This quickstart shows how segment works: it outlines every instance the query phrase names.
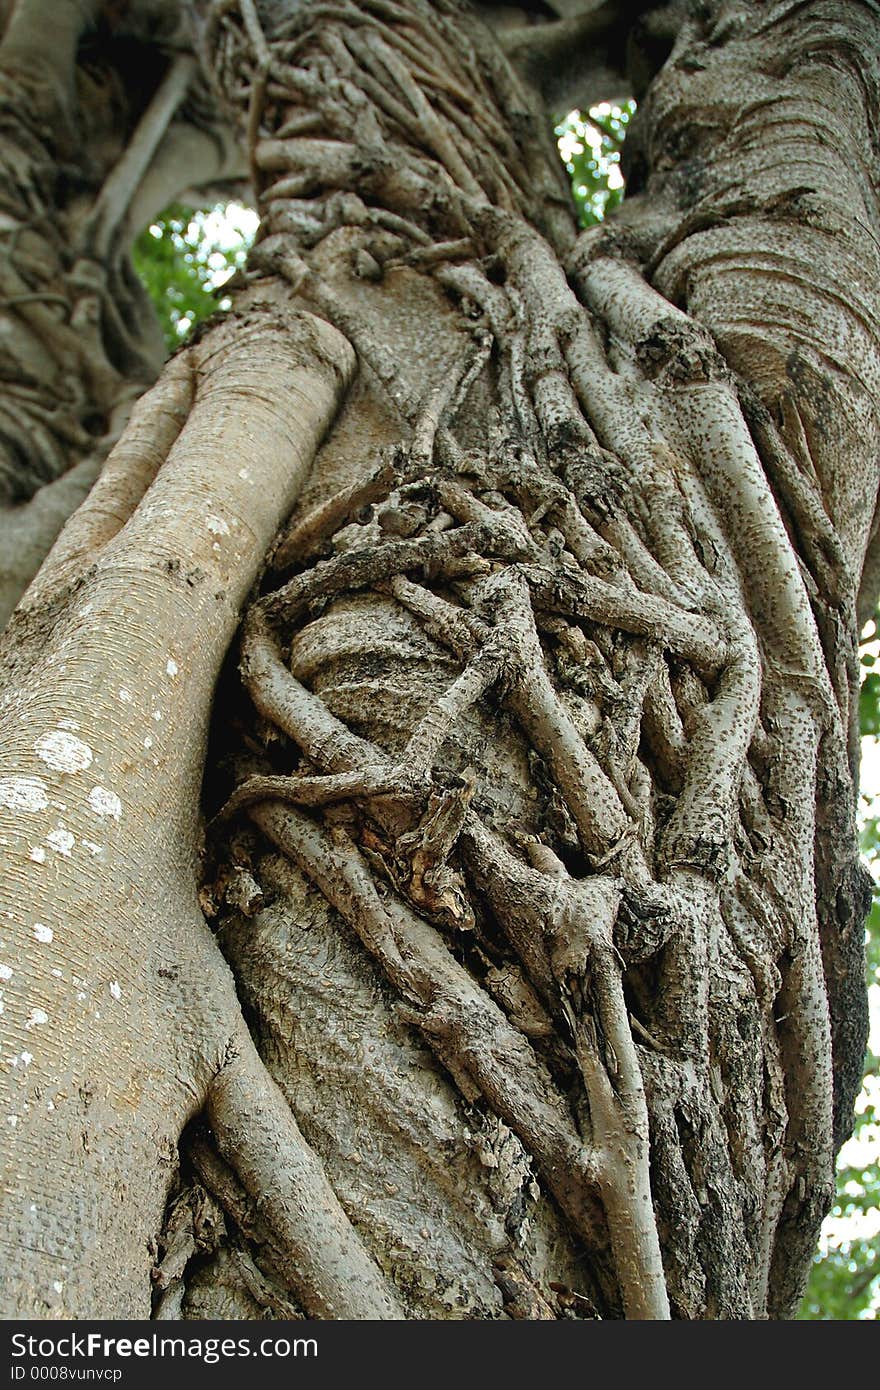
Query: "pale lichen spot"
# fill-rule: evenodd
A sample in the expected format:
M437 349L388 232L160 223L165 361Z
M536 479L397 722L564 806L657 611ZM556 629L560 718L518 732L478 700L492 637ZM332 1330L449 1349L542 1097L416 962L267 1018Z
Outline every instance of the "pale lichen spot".
M46 836L47 844L63 857L69 857L75 841L74 835L64 827L60 827L52 831Z
M244 481L250 481L250 474L246 468L243 468L238 471L238 477Z
M209 532L215 535L230 535L230 528L224 519L209 514L206 518L206 525Z
M29 851L29 859L37 863L44 863L46 859L46 854L45 849L41 846L32 846Z
M48 1022L49 1016L46 1011L38 1007L32 1008L28 1018L24 1025L26 1030L30 1030L36 1027L41 1026ZM27 1066L32 1058L29 1054L21 1053L22 1061L27 1057L29 1061L24 1064Z
M54 934L52 929L46 925L38 922L34 924L33 935L36 941L45 944L51 944Z
M47 1103L47 1110L51 1112L55 1110L55 1103L50 1099Z
M118 694L120 701L124 703L131 703L133 698L131 693L127 688L123 687L119 689Z
M18 1058L24 1066L29 1066L33 1060L33 1054L27 1051L22 1051Z
M117 1000L121 1000L122 992L118 981L114 980L109 984L109 991L112 997Z
M4 963L0 963L0 980L8 981L12 978L13 972L12 968Z
M63 1282L56 1280L52 1282L52 1287L55 1292L60 1295L63 1290Z
M34 750L39 758L55 771L71 773L86 770L93 762L93 752L87 744L65 729L58 728L42 734L34 743Z
M173 678L177 676L179 668L173 658L169 658L166 667L166 671L169 676Z
M7 1116L7 1123L13 1128L17 1127L18 1123L18 1116L12 1114Z
M68 718L64 718L57 721L58 728L77 732L80 727L76 721Z
M152 715L153 719L157 722L161 722L163 717L160 710L153 710Z
M12 777L0 778L0 806L4 806L13 811L38 812L48 809L49 803L46 786L38 777Z
M143 745L146 749L150 749L153 745L153 739L151 736L147 736L143 741Z
M121 815L122 805L120 799L116 793L101 786L94 786L88 796L88 803L95 814L101 817L111 817L118 821Z
M83 839L82 843L92 856L102 853L105 847L102 845L87 839Z
M59 968L53 968L51 971L52 976L56 978L63 978L63 971Z

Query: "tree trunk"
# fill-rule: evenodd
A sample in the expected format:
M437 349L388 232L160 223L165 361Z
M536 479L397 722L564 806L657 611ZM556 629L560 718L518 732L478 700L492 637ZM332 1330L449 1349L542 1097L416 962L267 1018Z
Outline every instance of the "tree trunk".
M0 844L3 848L5 1312L28 1316L543 1318L787 1318L797 1306L852 1114L866 1036L862 928L868 893L854 835L858 601L874 535L880 431L876 161L851 165L876 144L879 59L870 13L828 1L708 5L701 19L648 16L638 50L653 74L629 142L629 197L613 222L580 234L537 90L561 34L542 24L506 40L524 81L471 6L422 0L218 1L203 7L199 44L206 71L248 150L263 224L232 314L176 356L147 395L8 625L0 713ZM573 22L603 72L621 15Z
M0 47L0 140L3 256L0 277L0 623L4 624L68 517L87 494L137 398L159 373L164 355L162 335L148 299L127 256L133 237L191 181L194 164L206 182L235 177L243 167L237 143L201 93L193 56L175 51L181 37L179 7L171 0L115 8L95 0L15 0Z

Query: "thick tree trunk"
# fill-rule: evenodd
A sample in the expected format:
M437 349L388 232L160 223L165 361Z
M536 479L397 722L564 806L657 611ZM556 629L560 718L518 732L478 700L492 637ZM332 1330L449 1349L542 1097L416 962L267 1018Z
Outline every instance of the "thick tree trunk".
M851 154L876 142L878 57L870 14L830 2L729 5L684 24L641 106L631 149L631 195L614 224L579 235L545 117L487 29L455 0L272 4L208 4L200 41L217 93L237 113L254 167L263 231L232 317L174 360L136 411L88 501L68 525L8 628L0 724L0 842L3 846L4 1088L8 1310L50 1315L147 1314L152 1266L155 1315L379 1317L779 1317L794 1311L833 1184L833 1156L850 1124L865 1038L862 926L866 894L854 829L856 603L874 525L878 439L876 185L850 174ZM241 676L221 666L242 615ZM202 844L198 787L213 708L202 805L210 821Z
M237 145L200 95L194 57L174 51L183 36L179 6L172 0L115 9L92 0L15 0L0 47L0 144L3 253L0 274L0 624L4 624L67 519L87 494L137 398L155 380L165 355L162 335L147 296L127 259L134 235L192 180L194 166L206 182L237 176L243 168Z

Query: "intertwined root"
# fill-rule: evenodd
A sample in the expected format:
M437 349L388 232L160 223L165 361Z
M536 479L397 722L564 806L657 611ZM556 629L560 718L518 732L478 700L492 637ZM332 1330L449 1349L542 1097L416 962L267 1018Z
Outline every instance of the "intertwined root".
M311 7L266 37L252 5L215 4L205 38L233 103L247 75L247 124L265 221L252 268L278 274L353 342L372 387L400 422L401 443L333 497L298 518L274 551L276 567L294 576L250 607L242 645L242 675L260 716L286 737L234 791L225 815L244 810L323 892L376 961L466 1098L481 1098L518 1136L590 1258L604 1310L638 1316L680 1316L759 1316L791 1307L829 1189L832 1169L830 1026L820 942L813 850L818 822L848 875L854 861L847 741L850 677L824 651L810 598L830 596L840 555L815 473L731 373L708 332L648 286L645 269L675 243L676 221L632 208L625 231L575 234L528 101L485 35L452 3L371 0ZM391 347L395 274L444 292L457 313L458 356L428 388L414 384L405 351ZM386 635L405 620L434 662L434 687L402 689L396 720L386 690L396 658ZM513 965L531 1005L524 1011L493 987L498 967ZM324 673L341 623L347 634L345 678ZM816 774L819 753L842 792L833 815ZM511 727L527 772L499 772ZM528 781L539 802L522 818Z
M649 1024L633 1016L623 994L626 967L658 956L673 936L687 929L687 911L655 824L648 770L637 754L647 728L683 800L689 762L659 634L723 685L724 642L712 620L687 611L629 584L604 579L568 550L554 520L596 536L590 555L605 569L610 544L589 526L595 511L545 465L520 460L512 470L471 459L460 472L397 451L397 485L356 528L347 517L390 466L381 463L365 485L322 505L321 515L337 523L319 537L331 555L252 607L243 639L242 671L256 708L300 750L296 774L258 773L237 787L222 814L249 808L255 822L321 889L379 964L467 1099L483 1098L523 1142L575 1232L591 1247L610 1307L620 1286L628 1316L664 1316L668 1308L649 1178L649 1116L635 1031L641 1047L664 1053L649 1004ZM401 605L454 660L461 672L428 707L395 755L353 732L285 664L281 651L313 608L364 590ZM557 829L513 837L481 815L480 776L471 766L449 767L458 724L478 701L509 713L544 768L558 806ZM581 1075L590 1123L580 1129L538 1049L448 948L488 910L546 1014L549 1034L563 1037ZM313 514L297 523L296 533L316 544L320 520Z
M434 761L469 707L499 685L531 741L564 775L566 805L588 853L604 861L644 861L613 786L589 752L547 675L526 580L515 565L502 565L485 579L449 580L449 598L441 595L447 560L464 559L491 571L495 557L488 524L467 523L418 539L373 544L327 563L325 594L339 593L344 582L384 583L413 613L427 613L433 638L444 641L466 665L447 692L429 707L397 760L351 733L285 668L265 615L298 612L315 570L252 612L243 646L243 671L259 710L278 724L320 772L300 777L257 776L238 788L228 810L251 802L255 821L308 873L347 920L409 1006L408 1018L428 1036L467 1097L484 1096L534 1155L574 1229L593 1246L611 1245L616 1264L639 1272L627 1310L634 1316L663 1316L667 1306L648 1184L647 1110L622 987L622 960L613 938L621 892L620 881L599 874L576 880L549 846L534 840L529 870L470 806L478 785L473 775L445 781ZM580 1136L557 1089L528 1042L448 951L440 929L470 930L475 914L461 869L449 862L460 844L500 926L524 956L533 985L574 1048L590 1104L592 1134ZM360 807L359 832L308 818L294 806L342 803ZM440 514L436 493L451 491L424 479L401 488L388 502L396 510L415 497L428 503L425 528ZM399 572L430 565L433 588L414 584ZM394 899L380 896L374 876L376 869L396 887ZM671 916L669 905L656 903L655 914ZM602 816L599 795L613 808Z

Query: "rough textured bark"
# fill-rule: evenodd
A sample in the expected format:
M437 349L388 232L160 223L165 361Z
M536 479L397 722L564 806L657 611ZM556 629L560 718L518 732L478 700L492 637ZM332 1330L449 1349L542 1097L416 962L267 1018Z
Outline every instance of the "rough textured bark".
M263 225L231 318L173 360L130 424L9 624L0 723L5 996L7 1307L33 1315L147 1314L166 1316L785 1318L795 1309L833 1183L833 1154L848 1132L866 1035L861 931L867 893L854 831L856 607L875 532L878 446L876 160L853 161L876 146L878 58L874 16L858 5L740 2L640 21L641 105L629 149L630 195L612 224L579 234L537 90L561 36L547 24L495 35L469 5L418 0L215 1L200 10L199 57L249 154ZM621 15L606 6L576 23L589 36L593 80L606 83ZM123 1199L144 1239L136 1260L116 1218ZM242 617L239 662L220 667ZM47 1152L68 1165L61 1179L44 1171Z

